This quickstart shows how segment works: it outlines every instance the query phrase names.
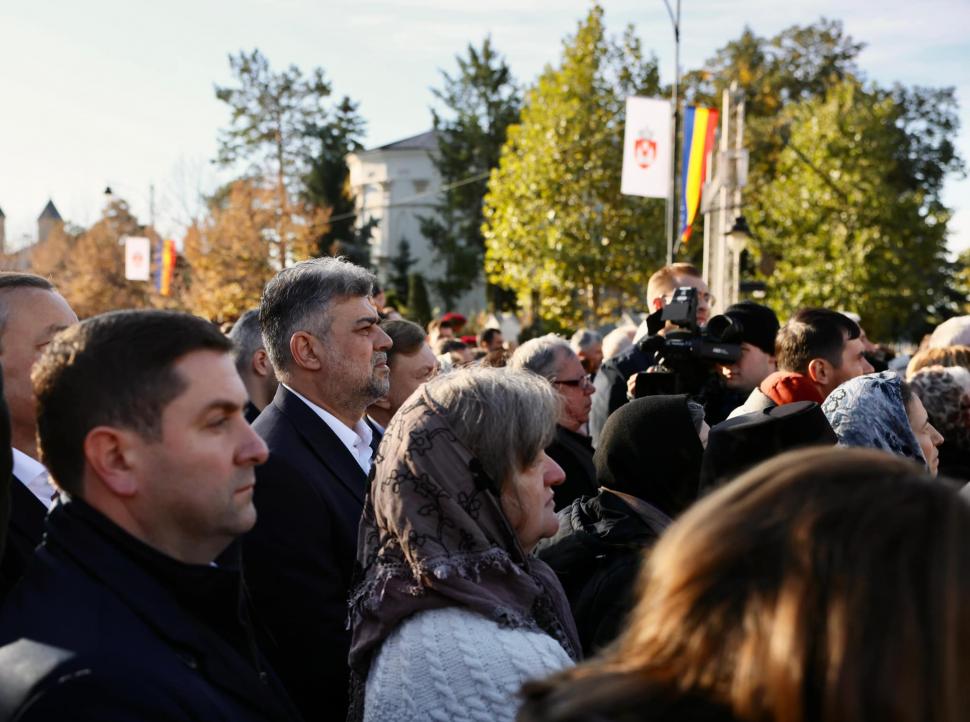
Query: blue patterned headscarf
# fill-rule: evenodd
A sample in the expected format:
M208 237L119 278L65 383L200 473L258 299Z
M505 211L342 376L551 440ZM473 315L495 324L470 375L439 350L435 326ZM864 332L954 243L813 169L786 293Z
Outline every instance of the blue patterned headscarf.
M837 387L827 398L821 407L838 438L838 446L859 447L881 449L926 464L919 444L911 427L903 401L899 377L893 371L883 371L854 378Z

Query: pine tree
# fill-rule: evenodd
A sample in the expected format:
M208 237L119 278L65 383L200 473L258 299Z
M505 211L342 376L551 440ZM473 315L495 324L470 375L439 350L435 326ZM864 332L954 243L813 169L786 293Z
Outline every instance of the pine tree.
M417 261L411 256L410 245L406 238L402 238L398 245L398 251L396 255L391 258L390 262L392 273L389 280L399 299L406 299L408 294L410 269Z
M472 288L482 277L484 249L482 203L485 192L488 172L497 165L508 126L517 120L520 103L519 92L506 62L493 48L490 37L486 37L479 50L469 44L466 57L457 56L458 72L454 76L442 71L443 87L432 92L443 107L442 112L433 109L432 113L438 140L438 151L432 158L445 186L435 216L422 219L421 230L434 249L436 262L444 268L443 278L433 283L446 307L452 307L460 295ZM501 306L507 300L497 287L487 288L490 303Z
M408 276L408 283L407 306L410 319L423 327L427 327L432 318L432 312L424 279L422 275L418 273L413 273Z

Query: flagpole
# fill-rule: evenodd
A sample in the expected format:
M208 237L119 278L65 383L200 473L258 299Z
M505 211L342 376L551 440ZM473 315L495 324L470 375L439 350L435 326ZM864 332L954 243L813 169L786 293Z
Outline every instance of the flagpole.
M674 74L672 86L672 97L673 119L671 135L671 173L666 212L666 262L669 266L673 261L674 249L674 240L676 236L677 224L676 204L677 198L676 188L677 184L677 155L676 151L679 114L679 47L681 4L680 0L676 0L676 16L672 10L668 0L663 0L671 20L674 33L674 43L675 57Z

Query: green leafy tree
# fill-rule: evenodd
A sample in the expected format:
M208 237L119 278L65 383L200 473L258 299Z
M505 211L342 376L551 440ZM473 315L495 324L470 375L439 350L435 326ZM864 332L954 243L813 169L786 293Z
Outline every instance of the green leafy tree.
M508 126L517 120L521 99L509 67L493 47L487 36L479 50L469 44L466 57L457 56L458 71L454 76L442 71L443 87L432 91L444 111L432 110L438 141L438 151L432 158L445 187L435 216L422 219L421 230L435 251L437 263L444 267L444 276L433 284L447 307L451 307L461 295L482 278L484 243L481 229L483 220L482 205L488 172L497 165ZM488 299L493 306L506 307L512 299L498 287L488 285Z
M412 273L408 277L407 307L409 318L423 327L427 327L432 317L432 312L425 282L423 276L418 273Z
M369 240L376 221L371 221L358 227L356 223L355 205L349 184L349 170L345 159L348 154L362 149L361 139L364 133L365 122L358 112L358 105L345 96L334 109L330 120L310 127L306 133L320 144L308 163L308 169L303 178L303 195L306 201L315 206L330 209L333 219L328 229L318 240L320 255L344 255L359 265L370 266Z
M963 164L952 143L959 123L953 88L896 87L889 89L866 83L856 61L864 45L844 33L841 23L823 19L812 26L793 26L771 38L761 38L748 29L685 79L689 102L719 106L722 91L736 84L745 101L745 141L751 160L744 210L754 233L752 264L766 271L770 302L785 314L806 303L820 303L859 311L871 336L918 338L924 328L954 312L958 299L949 289L954 266L942 256L949 213L939 198L945 177L963 172ZM916 282L900 264L917 264L923 275L915 287L892 288L893 282Z
M574 326L614 318L622 307L638 307L648 277L662 262L665 248L664 203L620 195L624 107L628 95L657 95L661 92L656 59L645 60L631 27L618 40L606 37L601 6L594 6L576 34L565 42L561 65L548 68L527 95L519 124L510 127L498 167L490 176L484 207L487 275L491 281L515 290L523 302L538 295L538 312L543 318Z
M746 145L750 153L752 182L771 178L783 143L780 130L786 121L780 111L788 105L824 95L827 89L843 80L858 78L861 72L857 63L857 56L865 46L846 35L840 22L823 19L813 26L791 26L771 38L761 38L746 28L738 40L730 41L699 69L688 73L683 80L688 103L720 108L722 92L735 84L743 95L745 104Z
M964 315L970 313L970 249L964 249L958 256L954 265L954 276L953 285L951 289L954 308L958 314Z
M868 334L874 338L916 337L926 330L931 318L942 316L950 301L945 292L951 270L945 256L947 211L901 169L900 146L906 146L906 129L900 126L904 112L890 93L865 90L857 81L847 80L831 87L824 97L807 100L785 109L790 134L779 156L773 180L757 190L749 211L763 251L778 259L771 280L770 304L784 317L803 306L814 305L854 311L863 316Z

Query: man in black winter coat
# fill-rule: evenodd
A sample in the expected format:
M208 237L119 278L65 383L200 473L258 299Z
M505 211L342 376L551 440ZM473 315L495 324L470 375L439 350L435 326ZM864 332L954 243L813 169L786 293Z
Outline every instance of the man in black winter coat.
M46 520L46 537L23 578L0 609L0 720L199 720L216 721L297 720L300 716L258 651L249 624L239 567L215 559L239 536L255 524L253 467L267 459L266 446L242 417L247 392L234 369L229 342L212 324L196 317L165 311L126 311L94 317L57 335L33 370L41 459L63 494Z
M635 585L646 549L652 546L671 522L665 514L641 499L602 487L598 494L590 498L577 499L558 512L560 523L557 535L539 542L536 554L553 569L563 586L570 604L585 656L591 656L613 641L622 630L627 616L636 601Z

